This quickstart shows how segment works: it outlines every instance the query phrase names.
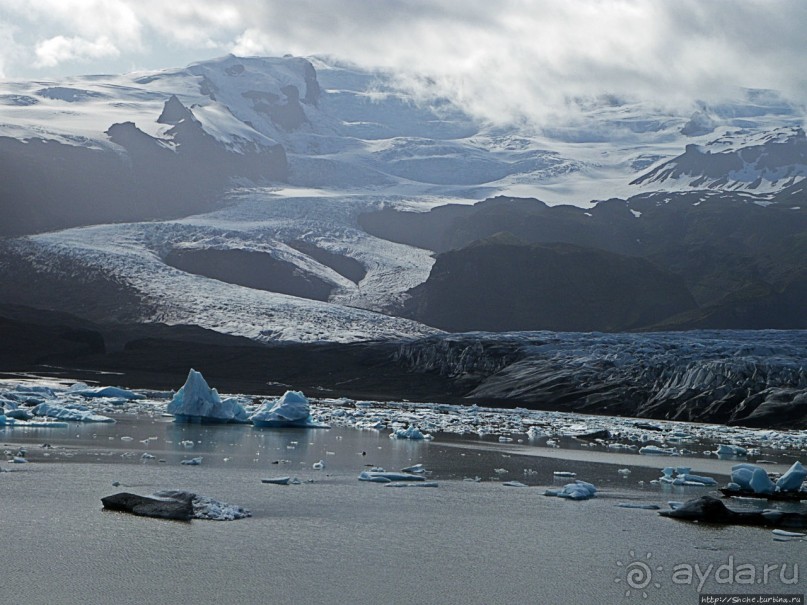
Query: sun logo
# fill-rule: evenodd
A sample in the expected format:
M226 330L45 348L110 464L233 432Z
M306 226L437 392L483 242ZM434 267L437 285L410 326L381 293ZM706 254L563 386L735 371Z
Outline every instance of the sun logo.
M654 571L661 572L664 568L659 565L652 569L649 562L652 557L652 553L646 553L644 561L637 559L635 551L632 550L628 552L632 560L626 564L621 561L617 561L617 566L624 569L624 573L615 579L616 584L624 581L627 585L625 593L625 597L629 597L633 594L641 594L642 598L647 599L648 595L647 588L652 586L657 589L661 589L661 583L653 581L653 575Z

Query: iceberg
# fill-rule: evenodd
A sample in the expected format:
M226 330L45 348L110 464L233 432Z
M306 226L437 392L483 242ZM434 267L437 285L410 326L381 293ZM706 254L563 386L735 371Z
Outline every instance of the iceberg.
M734 445L723 444L719 444L717 449L714 453L720 458L742 457L747 455L748 452L746 448Z
M404 429L399 428L390 434L390 438L397 439L422 440L429 440L433 439L433 436L429 434L425 434L415 427L410 425L408 428Z
M552 496L576 500L582 500L589 499L595 496L597 489L593 484L581 480L577 480L573 483L566 484L561 490L547 490L545 493L546 496Z
M216 389L211 389L200 372L191 369L185 383L175 395L167 407L167 412L174 415L176 422L209 423L247 422L247 414L243 406L234 398L221 399Z
M283 396L274 401L266 401L249 419L256 428L290 428L294 427L311 428L329 428L328 426L316 423L312 418L308 399L299 391L286 391Z
M67 392L70 394L74 394L89 398L116 398L130 400L136 400L145 399L145 396L123 388L109 386L105 387L90 387L84 383L76 383L69 388Z
M97 414L81 406L62 406L45 402L36 406L31 410L34 415L66 421L87 422L113 423L116 421L109 417Z
M799 461L797 461L778 479L775 485L775 490L778 492L792 492L799 491L801 488L803 483L807 477L807 471Z
M731 482L739 487L739 491L750 491L756 494L772 494L776 489L776 485L772 482L763 468L750 464L745 463L732 466Z
M421 475L399 472L372 471L362 471L357 479L361 481L384 483L387 483L395 481L425 481L424 477Z

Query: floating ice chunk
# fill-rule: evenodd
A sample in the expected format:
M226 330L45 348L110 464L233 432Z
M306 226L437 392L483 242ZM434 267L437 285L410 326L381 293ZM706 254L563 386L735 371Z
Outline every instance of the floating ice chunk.
M401 472L408 473L420 474L424 474L427 472L423 464L418 464L401 469Z
M189 459L185 459L181 461L182 466L183 465L201 465L203 460L203 457L199 456L201 457L196 457Z
M287 476L282 477L262 479L261 481L262 483L279 485L288 485L290 481L291 477Z
M775 490L775 484L770 479L764 469L757 467L753 472L749 484L754 493L761 494L772 494Z
M639 453L643 455L675 456L680 455L675 448L665 448L657 446L649 445L643 447L639 449Z
M201 373L191 369L185 383L175 395L167 407L167 412L175 416L175 422L209 423L247 422L247 414L244 408L237 399L233 398L222 400L216 390L210 388Z
M319 428L330 428L313 421L310 413L309 400L299 391L286 391L282 397L273 401L265 401L257 411L249 417L255 427L264 428L283 428L296 427Z
M527 485L521 482L517 481L509 481L502 483L503 486L508 487L528 487Z
M735 457L739 457L746 456L748 452L745 448L739 446L727 444L719 444L717 449L714 453L720 457L728 458Z
M73 394L79 395L88 398L117 398L129 400L136 400L145 399L144 395L122 388L109 386L105 387L90 387L83 383L76 383L69 388L67 392Z
M631 474L631 470L627 468L617 470L618 474L624 477L626 477L630 475Z
M36 406L31 410L34 415L53 418L66 421L115 423L115 420L109 417L97 414L81 406L62 406L45 402Z
M431 482L422 481L424 482L416 482L412 483L406 482L390 482L386 483L386 487L413 487L434 488L438 487L438 483L430 481Z
M421 440L429 440L433 439L433 436L429 434L425 434L415 427L411 425L405 429L396 429L394 432L390 434L390 438L398 439Z
M15 456L9 461L13 463L20 464L28 463L27 459L21 456Z
M591 498L595 496L597 489L593 484L584 481L578 480L573 483L568 484L559 490L547 490L544 495L553 496L575 500L582 500Z
M775 536L787 539L803 538L807 537L807 534L803 533L796 532L792 532L780 529L775 529L771 531Z
M690 474L682 474L677 477L680 478L688 485L692 485L694 484L699 485L710 486L717 485L717 481L710 477L708 477Z
M147 452L146 452L142 454L141 459L141 460L145 461L148 460L155 459L155 456Z
M313 464L312 467L315 470L323 470L325 466L324 460L320 460L320 461Z
M358 478L360 481L379 482L387 483L393 481L424 481L424 476L415 474L398 472L374 471L370 471L362 471Z
M576 477L576 473L568 471L554 471L553 474L556 477L566 477L570 478L572 477Z
M799 461L796 461L777 481L775 486L776 492L788 492L799 491L803 483L807 477L807 471Z
M181 445L185 448L189 449L194 447L195 445L194 441L192 440L182 440L184 441L180 441L180 446ZM121 439L125 439L127 438L123 438Z

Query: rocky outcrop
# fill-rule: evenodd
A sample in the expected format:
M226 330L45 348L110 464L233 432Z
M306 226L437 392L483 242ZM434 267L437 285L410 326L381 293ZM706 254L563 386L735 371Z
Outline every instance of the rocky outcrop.
M710 496L703 496L696 499L690 500L678 508L668 511L659 512L660 516L687 521L727 525L746 525L785 528L807 528L807 513L775 510L753 511L735 511L728 508L720 499Z
M101 498L104 509L123 512L139 516L185 521L189 521L194 517L193 500L194 494L184 494L171 499L161 499L137 495L125 492Z

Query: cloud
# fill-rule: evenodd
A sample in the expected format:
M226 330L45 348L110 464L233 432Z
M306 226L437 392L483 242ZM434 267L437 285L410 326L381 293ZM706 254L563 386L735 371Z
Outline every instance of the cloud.
M63 36L56 36L37 44L35 51L37 58L35 66L51 67L67 61L83 61L120 56L120 50L106 37L101 37L95 40L87 40L76 37L67 38Z
M178 66L177 56L202 59L217 54L328 55L364 66L399 71L405 84L422 95L443 94L461 101L470 110L492 119L551 120L555 112L568 112L571 99L606 93L684 107L695 99L716 100L735 94L738 87L779 89L801 104L807 102L807 77L802 67L807 48L802 25L807 22L807 4L801 0L679 0L672 2L649 2L645 0L462 0L160 0L2 0L0 19L12 19L27 42L31 70L66 66L79 61L125 60L154 68ZM16 62L20 74L26 65Z

